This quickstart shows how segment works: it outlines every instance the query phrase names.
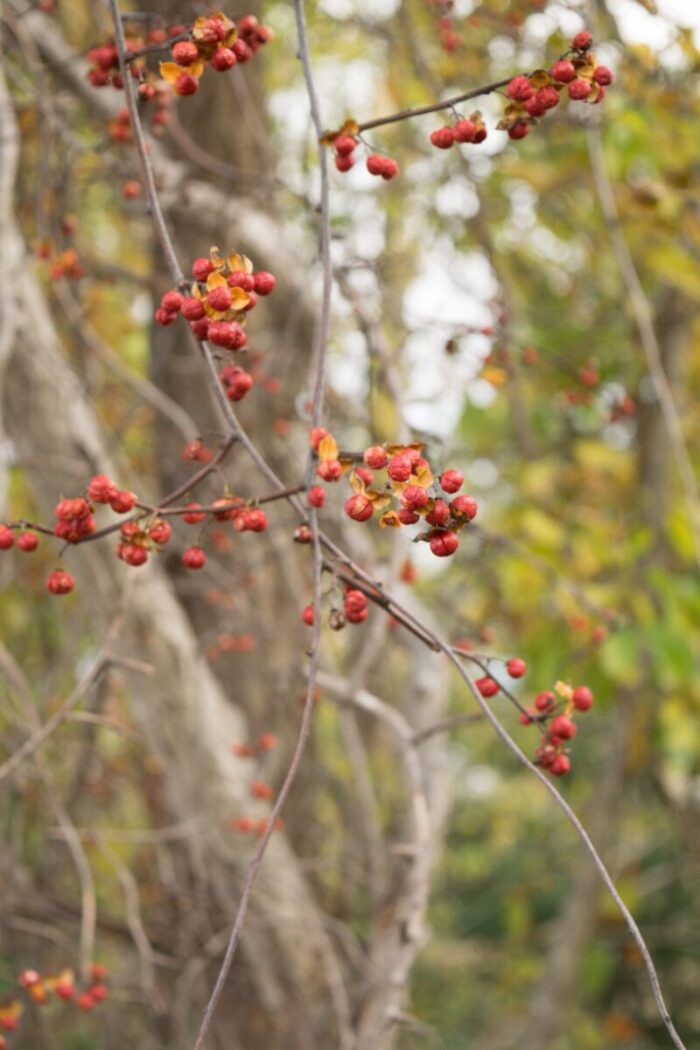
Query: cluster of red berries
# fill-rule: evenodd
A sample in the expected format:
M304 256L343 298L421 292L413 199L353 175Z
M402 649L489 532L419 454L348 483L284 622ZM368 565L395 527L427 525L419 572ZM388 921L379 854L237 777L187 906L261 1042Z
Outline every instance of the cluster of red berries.
M519 75L512 79L505 90L509 101L502 119L497 126L501 130L506 130L511 139L522 139L528 134L530 129L546 112L559 104L562 90L566 87L569 99L597 104L603 101L606 87L613 83L614 75L610 69L598 64L591 50L593 39L589 32L583 30L572 39L570 51L552 66L551 71L539 70L530 75Z
M73 1001L80 1010L89 1011L108 997L108 989L105 983L107 969L102 965L96 964L91 967L89 984L82 991L78 991L72 969L67 969L56 975L43 975L32 969L26 969L19 975L18 983L32 1002L38 1006L44 1005L53 997L66 1002ZM16 1031L19 1027L25 1006L21 998L15 997L0 1006L0 1030L8 1032ZM0 1050L6 1050L8 1044L4 1036L0 1035Z
M347 622L357 624L364 622L368 615L367 596L361 591L348 585L344 593L342 610L334 606L330 610L328 623L333 630L341 630ZM302 621L308 626L312 626L314 622L314 612L313 605L308 605L302 610L301 617Z
M418 524L422 519L429 529L415 537L417 541L428 542L432 553L439 557L450 557L459 547L458 531L475 518L479 508L473 496L458 493L465 481L461 471L447 468L436 480L429 463L421 454L423 446L419 443L407 446L370 446L363 454L363 466L357 466L350 471L349 479L353 494L345 501L344 512L355 521L367 522L380 510L379 525L383 528ZM316 428L310 435L311 443L318 456L317 473L325 482L337 481L352 464L340 461L336 440L323 428ZM386 479L383 485L375 487L374 471L386 470ZM398 504L398 509L388 509L394 499ZM313 490L308 495L310 503Z
M176 94L182 96L192 95L198 91L200 79L207 64L216 72L226 72L236 64L248 62L260 47L272 38L272 29L260 24L255 16L248 14L235 23L220 11L197 18L191 28L189 40L178 41L172 48L172 62L160 63L160 76L171 83Z
M534 756L536 763L553 775L562 775L570 772L571 764L566 745L576 736L578 728L573 718L575 712L586 712L591 708L594 698L590 689L584 685L573 687L563 682L557 682L553 691L543 691L536 695L533 706L527 708L519 717L522 725L541 724L545 730ZM494 698L503 688L496 679L488 674L475 680L474 684L483 698ZM510 678L519 679L526 673L527 665L521 658L512 658L504 664Z
M254 272L253 264L246 256L233 253L222 259L217 249L212 247L209 258L197 258L192 265L192 272L195 279L188 296L175 289L165 292L155 313L156 322L165 326L174 323L180 314L187 320L193 333L198 340L207 340L217 346L234 351L242 349L248 343L244 327L247 314L255 307L258 296L268 296L274 289L277 281L272 274L264 271ZM243 390L248 380L240 378L232 383L222 377L222 381L242 397L250 386Z
M480 111L476 111L467 118L459 118L453 124L444 126L431 133L430 138L432 145L439 149L449 149L454 143L463 144L479 144L487 138L487 131Z
M350 121L339 132L331 132L325 135L321 140L323 144L332 146L335 156L335 165L338 171L347 172L355 165L354 151L358 145L357 132L357 125ZM400 171L397 162L389 157L381 154L371 153L366 160L366 166L369 173L388 181L396 177Z
M115 43L109 42L90 48L87 53L87 59L91 63L86 77L92 86L99 88L110 85L120 90L125 86L119 67L119 53ZM136 80L142 76L142 69L138 61L134 60L130 65L130 73ZM142 46L142 40L128 39L126 45L126 51L135 51Z

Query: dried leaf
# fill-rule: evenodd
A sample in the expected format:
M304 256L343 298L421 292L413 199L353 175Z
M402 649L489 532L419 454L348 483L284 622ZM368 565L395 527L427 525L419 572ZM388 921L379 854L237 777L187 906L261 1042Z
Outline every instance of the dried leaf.
M227 287L227 280L222 274L215 270L207 277L206 284L207 291L210 291L215 288L220 287Z
M379 520L379 526L382 528L392 527L393 528L400 528L401 524L396 511L389 511L384 513Z
M236 253L232 253L227 256L227 261L229 268L232 272L241 272L249 274L253 273L254 269L252 261L247 256Z
M318 448L318 456L321 461L336 460L338 456L338 447L334 437L330 433L320 441Z

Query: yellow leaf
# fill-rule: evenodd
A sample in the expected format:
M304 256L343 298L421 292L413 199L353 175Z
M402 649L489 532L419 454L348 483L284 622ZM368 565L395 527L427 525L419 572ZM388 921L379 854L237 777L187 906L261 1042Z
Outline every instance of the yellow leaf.
M385 493L379 493L369 489L365 494L372 504L375 510L382 510L387 506L391 504L391 496Z
M250 295L242 289L237 287L231 289L232 303L233 309L237 311L243 310L250 302Z
M17 999L14 999L0 1007L0 1021L5 1020L16 1021L23 1015L24 1007L21 1001Z
M334 437L330 434L328 434L320 441L318 448L318 456L321 461L336 460L338 456L338 447Z
M227 287L227 280L223 275L215 270L207 277L206 284L207 291L210 291L215 288L220 287Z
M411 482L416 485L423 488L429 488L433 483L434 477L428 465L421 467L417 474L411 474Z
M501 368L493 366L487 366L482 369L481 376L493 386L497 388L503 385L507 381L508 377L507 371Z
M174 62L161 62L159 66L160 77L170 83L174 83L178 75L185 71Z
M401 528L401 523L396 512L394 511L389 511L383 514L379 520L379 526L382 528L390 527L397 528Z
M350 473L349 481L350 487L355 495L364 495L366 491L366 485L354 470Z
M219 248L216 246L212 246L210 250L210 260L215 269L218 270L223 269L226 264L224 259L222 259L219 253Z
M248 274L253 273L254 269L252 261L246 256L235 252L228 255L227 260L229 268L232 272L242 272Z
M550 85L552 82L552 78L546 70L539 69L529 76L530 85L537 90Z

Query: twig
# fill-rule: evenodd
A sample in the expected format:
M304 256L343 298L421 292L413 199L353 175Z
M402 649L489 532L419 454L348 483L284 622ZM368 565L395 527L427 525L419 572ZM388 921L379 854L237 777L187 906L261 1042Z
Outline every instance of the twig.
M448 109L464 101L490 94L497 90L507 86L512 78L509 78L480 87L439 102L419 107L407 108L387 116L378 118L359 124L359 131L361 132L414 117Z

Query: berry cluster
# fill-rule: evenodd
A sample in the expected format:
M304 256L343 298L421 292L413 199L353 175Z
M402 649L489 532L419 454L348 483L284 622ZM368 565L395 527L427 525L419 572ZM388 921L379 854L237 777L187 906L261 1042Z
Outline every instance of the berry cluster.
M359 523L369 521L376 511L380 511L379 525L383 528L418 524L422 520L429 527L415 538L416 542L428 542L432 553L439 557L447 557L455 553L459 545L458 531L477 516L478 506L474 497L458 493L464 482L462 473L455 469L445 470L436 480L429 462L421 455L423 444L368 447L363 454L364 465L351 470L349 479L352 495L345 501L344 510L348 516ZM335 482L353 463L340 460L336 441L326 430L319 428L311 432L311 443L318 456L317 473L324 481ZM374 471L386 470L386 479L382 487L375 487ZM398 504L398 509L390 509L393 500Z
M209 259L197 258L192 265L192 272L195 279L188 296L175 289L165 292L155 313L155 320L164 327L175 322L180 313L187 322L196 338L233 351L242 349L248 343L244 328L247 315L256 305L257 296L267 296L275 289L276 279L272 274L264 271L255 273L251 259L233 252L225 258L220 257L217 248L212 247ZM252 382L244 390L247 380L236 379L231 372L222 377L222 382L239 394L234 400L244 397Z
M103 965L97 964L91 967L89 984L81 991L77 989L73 970L67 969L56 975L43 975L32 969L26 969L19 975L18 984L32 1003L41 1007L53 998L67 1002L72 1001L79 1009L88 1012L105 1000L109 994L105 981L108 972ZM16 996L0 1005L0 1031L13 1032L18 1030L26 1005L20 997ZM0 1050L7 1050L7 1040L0 1034Z
M341 172L347 172L354 166L355 162L354 152L359 143L359 127L355 122L350 120L345 123L341 129L324 134L321 140L322 144L333 148L335 156L334 160L337 170ZM367 156L366 167L369 173L385 180L390 181L398 175L399 169L397 162L388 156L376 153L372 153Z
M614 77L610 69L598 64L591 50L593 39L589 32L584 31L576 34L571 43L571 49L547 71L539 70L530 75L519 75L512 79L505 90L509 100L503 117L497 126L501 130L506 130L511 139L522 139L545 113L559 104L562 90L566 87L569 99L597 104L603 101L606 87L613 83Z
M463 144L479 144L487 138L487 131L480 111L476 111L467 118L459 118L453 124L444 126L431 133L430 140L433 146L439 149L449 149L454 143Z
M216 72L225 72L238 63L244 63L251 59L257 50L271 39L272 31L269 27L261 25L253 15L244 16L237 24L220 11L197 18L192 26L189 40L178 41L172 48L172 61L160 63L160 76L172 85L176 95L188 96L198 92L200 79L207 64Z
M333 605L330 610L328 619L329 625L333 630L341 630L347 622L357 624L364 622L368 615L367 596L361 591L348 585L345 590L343 597L343 606L342 610ZM314 610L311 604L302 609L301 619L308 626L312 626L314 622Z
M90 66L87 74L87 78L91 85L97 88L105 87L109 85L120 90L124 89L124 83L120 70L119 53L115 43L109 42L94 47L88 50L87 55ZM136 79L140 79L143 72L142 65L136 60L130 64L131 75ZM131 52L135 51L142 46L142 40L128 39L126 43L126 49ZM177 30L181 27L173 27Z

